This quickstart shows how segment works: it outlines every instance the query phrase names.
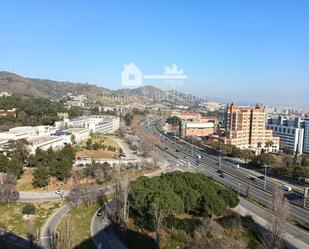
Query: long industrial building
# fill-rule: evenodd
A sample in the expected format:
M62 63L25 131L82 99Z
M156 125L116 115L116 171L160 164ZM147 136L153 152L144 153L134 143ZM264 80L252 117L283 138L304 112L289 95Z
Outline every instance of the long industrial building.
M29 145L28 149L31 154L34 154L37 148L44 150L46 150L51 147L55 149L63 147L66 144L70 144L72 135L74 135L76 142L86 139L90 136L91 133L100 133L105 134L113 132L119 129L120 121L119 117L107 116L85 116L74 119L66 119L55 123L55 126L35 126L33 127L29 126L17 127L13 128L8 131L0 133L0 150L4 150L9 143L20 139L24 139L28 141Z

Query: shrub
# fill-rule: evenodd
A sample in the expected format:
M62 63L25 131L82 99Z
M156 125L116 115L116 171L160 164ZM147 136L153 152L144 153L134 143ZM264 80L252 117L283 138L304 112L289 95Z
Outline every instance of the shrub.
M28 203L23 207L22 212L22 213L27 215L34 214L36 210L35 206L33 204L29 203Z

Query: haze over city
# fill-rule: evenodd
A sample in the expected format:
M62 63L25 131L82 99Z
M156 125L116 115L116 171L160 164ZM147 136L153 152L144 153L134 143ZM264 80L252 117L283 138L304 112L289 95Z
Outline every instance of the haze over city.
M165 66L175 63L182 68L188 77L179 90L205 96L225 102L237 99L239 103L256 103L283 104L305 106L309 105L307 96L309 84L309 28L308 1L182 1L178 2L170 1L60 1L7 1L2 3L0 20L3 37L0 41L1 52L0 65L1 70L13 72L28 77L52 79L62 81L87 82L113 89L122 88L120 74L124 65L133 62L146 74L161 74ZM149 80L143 83L163 87L167 87L162 82Z

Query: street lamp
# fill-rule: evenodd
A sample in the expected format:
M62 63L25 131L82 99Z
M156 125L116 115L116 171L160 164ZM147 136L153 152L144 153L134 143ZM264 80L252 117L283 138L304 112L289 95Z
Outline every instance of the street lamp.
M264 169L264 190L266 190L267 186L266 177L267 179L267 169L268 165L263 165Z
M221 148L219 152L220 153L218 159L218 170L222 169L221 168L222 154L223 150Z
M238 183L238 196L240 196L240 189L241 183Z

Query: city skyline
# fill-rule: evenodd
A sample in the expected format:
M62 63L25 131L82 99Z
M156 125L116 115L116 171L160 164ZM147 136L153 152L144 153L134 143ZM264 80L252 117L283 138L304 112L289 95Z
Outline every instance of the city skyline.
M43 3L32 1L25 3L14 1L2 4L3 14L0 18L3 31L7 38L0 41L1 48L0 69L29 77L44 78L62 81L87 82L111 89L121 88L121 73L123 66L133 61L147 74L161 74L166 66L175 63L183 69L188 78L177 90L197 95L227 101L237 100L241 103L261 103L300 106L308 107L307 92L308 94L309 40L308 30L309 18L306 12L309 2L301 1L294 3L287 1L259 1L259 3L240 1L214 3L199 1L193 3L183 2L176 4L157 1L150 3L135 1L131 3L120 2L94 1L89 3L56 1ZM147 80L143 83L164 88L164 82Z

